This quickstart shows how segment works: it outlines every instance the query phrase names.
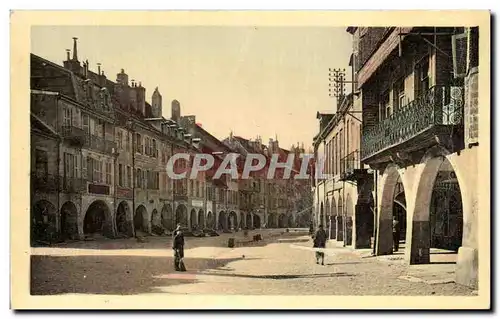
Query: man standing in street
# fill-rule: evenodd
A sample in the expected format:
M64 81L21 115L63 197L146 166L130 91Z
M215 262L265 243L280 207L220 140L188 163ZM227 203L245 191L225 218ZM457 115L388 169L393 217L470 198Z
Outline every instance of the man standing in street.
M318 229L314 236L314 241L313 248L325 248L326 245L327 235L324 229L323 230L323 225L320 224ZM323 251L316 251L316 263L319 264L319 260L321 259L321 265L324 265L324 259L325 255Z
M399 222L396 218L396 216L393 216L393 242L394 252L397 252L399 248L400 231L399 230Z
M174 262L175 270L178 271L186 271L186 269L183 261L184 255L184 236L182 231L181 230L181 226L182 225L178 224L173 234L173 240L172 247L174 251Z

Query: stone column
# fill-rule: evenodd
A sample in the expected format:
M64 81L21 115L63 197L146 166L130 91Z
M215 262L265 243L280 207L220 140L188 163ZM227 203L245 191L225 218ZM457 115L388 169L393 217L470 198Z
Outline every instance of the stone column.
M372 222L373 217L371 216L370 205L368 204L357 204L355 208L355 238L354 247L355 249L366 248L370 248L370 244L371 234L368 226L373 223Z
M343 218L341 215L337 215L336 218L336 240L338 241L342 241L344 240L343 223Z
M337 216L334 216L330 215L330 239L336 239L337 226L336 217Z

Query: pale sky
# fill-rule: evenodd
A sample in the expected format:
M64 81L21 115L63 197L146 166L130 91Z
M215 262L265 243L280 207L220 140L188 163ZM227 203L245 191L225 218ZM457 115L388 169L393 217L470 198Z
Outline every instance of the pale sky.
M114 81L122 67L129 76L129 80L141 81L146 90L146 100L151 103L151 95L157 85L163 97L163 116L170 117L170 102L174 99L180 100L182 115L196 115L196 120L208 131L220 139L227 137L232 129L232 133L249 139L261 135L264 144L277 135L281 147L285 148L302 141L306 148L312 144L312 137L318 133L317 111L334 111L335 99L328 96L328 68L345 68L350 78L348 63L351 52L351 36L345 28L329 27L281 27L147 26L82 26L38 26L32 28L32 52L60 65L66 57L65 49L72 49L72 37L78 37L78 57L81 62L88 58L91 71L96 71L98 61L108 78Z

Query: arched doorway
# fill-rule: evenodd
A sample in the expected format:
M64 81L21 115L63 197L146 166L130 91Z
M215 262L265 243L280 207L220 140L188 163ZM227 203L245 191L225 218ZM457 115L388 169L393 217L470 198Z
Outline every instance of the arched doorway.
M239 215L238 224L237 229L243 229L246 225L246 220L243 212L240 212Z
M137 208L134 215L134 228L136 233L139 232L147 232L147 212L146 208L142 205L141 205L137 207Z
M275 213L271 213L268 218L268 228L276 228L277 226L277 214Z
M341 195L340 194L338 201L337 211L336 220L336 228L337 232L336 233L336 240L339 241L344 241L344 226L343 199Z
M207 215L207 228L212 229L214 229L215 224L215 220L212 212L210 210Z
M153 209L151 216L151 232L156 234L159 235L163 234L163 229L162 225L161 214L155 209Z
M278 218L278 228L286 228L287 226L287 222L285 214L280 214Z
M31 230L32 228L32 241L52 241L55 237L57 233L56 224L56 208L53 204L46 200L41 200L36 202L32 209L31 223L32 223Z
M287 224L288 222L288 226L286 227L294 228L292 227L296 227L293 214L290 214L288 217Z
M253 215L253 228L256 229L260 229L261 227L261 220L259 216L260 215L254 214Z
M228 229L233 231L237 229L238 222L237 215L234 211L231 211L228 216Z
M334 197L332 197L331 207L330 210L330 214L329 218L330 220L330 239L336 239L337 233L337 222L336 218L337 214L337 209Z
M414 264L431 263L431 252L430 248L437 248L456 252L462 244L463 228L463 209L461 189L455 172L453 167L449 161L445 156L438 156L427 160L418 187L413 220L410 263Z
M107 237L113 237L113 229L112 225L111 214L107 204L101 200L96 200L90 205L85 214L83 228L85 236L98 236L103 235Z
M201 208L198 212L198 225L199 229L204 229L205 227L205 219L204 212Z
M399 247L400 242L399 238L404 237L404 231L401 235L401 222L406 221L406 210L401 205L402 202L406 203L406 199L402 200L401 198L406 198L405 190L397 168L395 165L389 165L384 172L384 177L382 189L380 210L378 218L376 245L376 255L383 255L392 254L396 249L401 251L403 247ZM396 226L393 225L393 217L395 217L398 222ZM396 204L396 195L398 199Z
M394 197L393 214L393 218L398 222L399 234L399 240L400 244L405 242L406 237L407 221L406 198L403 185L400 177L399 177L396 185Z
M247 213L246 216L246 227L247 229L251 229L253 228L252 217L252 213Z
M193 208L190 213L190 226L191 230L196 230L198 227L197 213L195 209Z
M218 223L218 229L221 230L226 230L227 222L226 213L223 211L222 210L219 214Z
M127 202L126 201L122 201L118 206L115 218L116 223L116 227L118 235L128 237L133 235L133 231L130 222L127 221L127 216L129 213L129 206Z
M181 204L177 207L175 215L175 223L174 227L176 227L177 224L179 224L183 227L188 227L188 222L187 209L185 205Z
M78 216L77 209L74 203L68 201L62 205L61 210L61 234L63 240L70 239L78 239Z
M164 228L170 231L174 230L174 219L172 211L172 208L170 204L164 204L161 213L161 223L163 227Z
M353 237L353 212L354 208L352 199L349 193L346 198L345 217L345 230L344 243L346 246L350 246L354 243L352 243Z

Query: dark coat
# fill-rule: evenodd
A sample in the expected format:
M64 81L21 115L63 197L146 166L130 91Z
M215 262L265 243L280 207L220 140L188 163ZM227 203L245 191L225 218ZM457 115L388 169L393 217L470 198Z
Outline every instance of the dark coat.
M314 246L312 247L319 248L325 248L326 245L327 235L324 229L319 229L314 236Z

